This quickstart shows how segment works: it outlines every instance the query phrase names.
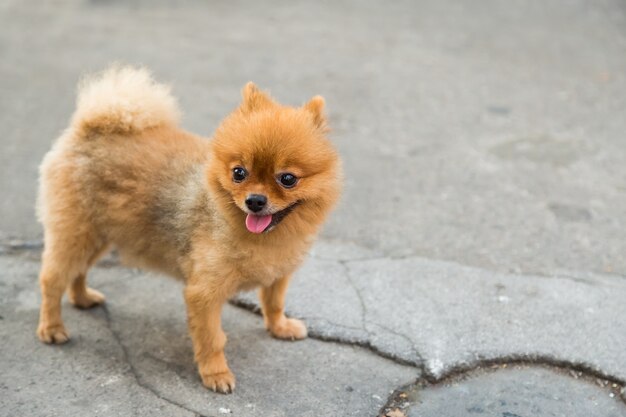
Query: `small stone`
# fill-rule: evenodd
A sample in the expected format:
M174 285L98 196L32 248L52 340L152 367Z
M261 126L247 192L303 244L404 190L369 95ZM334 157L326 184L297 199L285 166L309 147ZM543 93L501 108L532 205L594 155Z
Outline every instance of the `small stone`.
M220 407L218 411L220 412L218 413L225 414L230 414L232 413L231 409L227 408Z
M406 414L399 409L397 408L387 412L385 415L385 417L406 417Z

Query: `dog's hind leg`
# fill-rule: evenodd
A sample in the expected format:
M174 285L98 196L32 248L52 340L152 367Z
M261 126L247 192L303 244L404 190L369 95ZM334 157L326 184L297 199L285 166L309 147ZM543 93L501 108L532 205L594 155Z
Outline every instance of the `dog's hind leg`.
M78 275L70 285L68 289L68 297L70 302L76 307L83 309L88 309L103 303L105 300L105 296L98 291L88 287L86 281L87 277L85 272ZM103 245L100 249L96 251L89 261L87 267L88 268L94 264L107 249L107 245Z
M85 233L81 235L67 236L62 237L57 234L48 234L46 238L45 247L42 259L42 266L40 274L40 284L42 296L39 325L36 333L42 342L57 344L64 343L70 338L62 320L61 313L61 302L63 294L68 287L72 285L70 298L74 298L82 307L104 298L100 294L86 288L85 279L86 273L91 261L101 252L104 245L99 244L92 233Z

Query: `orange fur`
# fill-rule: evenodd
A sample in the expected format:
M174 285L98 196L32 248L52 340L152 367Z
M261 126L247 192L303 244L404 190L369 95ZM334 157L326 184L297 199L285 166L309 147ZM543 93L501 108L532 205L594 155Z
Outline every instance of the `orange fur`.
M84 83L79 94L77 109L70 125L43 160L37 213L45 228L45 242L40 279L42 301L38 337L46 343L64 343L69 337L61 318L61 298L66 289L72 304L86 309L104 301L104 295L86 286L87 269L111 247L115 247L127 263L160 271L184 281L189 328L200 375L205 386L219 392L231 392L236 383L223 355L226 336L222 330L220 315L223 304L238 291L259 286L266 327L276 338L299 339L306 337L306 328L301 321L284 317L284 298L290 276L302 261L321 225L338 198L340 190L340 166L337 154L327 139L323 99L317 96L300 108L281 106L251 83L244 86L242 104L219 126L211 142L178 128L179 110L167 87L155 83L146 70L126 67L115 67ZM284 209L292 210L266 233L254 234L246 229L246 199L251 193L267 196L267 210L274 213ZM296 186L288 189L278 184L277 177L286 171L299 177ZM245 181L233 182L233 168L237 166L245 167L249 174Z

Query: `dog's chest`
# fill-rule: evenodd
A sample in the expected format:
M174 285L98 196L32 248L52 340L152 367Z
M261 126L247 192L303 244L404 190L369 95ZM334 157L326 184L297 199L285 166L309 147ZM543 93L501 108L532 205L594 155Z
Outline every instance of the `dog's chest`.
M259 249L249 252L235 260L237 269L242 280L243 286L254 286L258 285L265 286L271 285L276 280L287 276L293 273L303 260L305 254L305 250L278 250Z

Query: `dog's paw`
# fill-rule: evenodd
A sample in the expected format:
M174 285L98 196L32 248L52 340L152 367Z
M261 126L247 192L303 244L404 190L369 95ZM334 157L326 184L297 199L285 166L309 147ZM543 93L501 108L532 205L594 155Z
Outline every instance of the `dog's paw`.
M78 308L85 309L91 308L104 303L105 299L104 295L98 291L87 287L86 292L82 293L69 293L69 300L74 306Z
M203 385L207 388L220 393L229 394L233 392L235 387L235 376L229 371L217 373L209 374L201 374Z
M69 339L69 334L62 323L61 325L49 326L40 324L37 330L37 334L40 340L45 343L50 344L61 344L66 343Z
M270 325L268 329L273 336L280 339L294 340L298 340L303 339L307 337L307 329L305 324L301 320L283 317L283 318L274 323Z

